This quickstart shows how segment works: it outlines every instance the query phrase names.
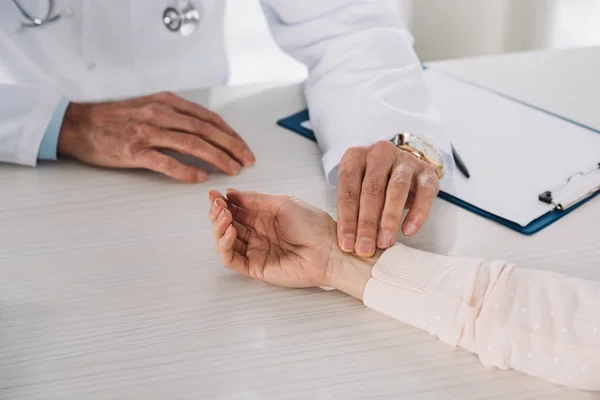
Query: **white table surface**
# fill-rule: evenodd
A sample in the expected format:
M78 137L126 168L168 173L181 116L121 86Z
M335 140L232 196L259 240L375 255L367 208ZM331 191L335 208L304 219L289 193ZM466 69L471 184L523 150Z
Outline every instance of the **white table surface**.
M207 215L206 189L230 187L294 194L330 211L335 211L335 192L324 183L317 146L276 126L275 120L299 110L304 104L298 86L278 87L223 88L188 94L191 98L217 111L245 136L257 153L258 165L237 177L212 176L209 184L195 186L180 184L151 173L100 170L71 163L45 164L36 169L6 165L0 167L0 399L143 399L216 398L227 399L288 398L331 399L367 398L456 399L588 399L600 395L561 388L514 371L485 370L474 355L446 346L427 334L397 322L368 309L359 302L336 291L281 289L238 276L220 266L212 245ZM512 259L520 266L558 271L589 279L600 279L600 196L533 237L526 237L439 200L422 233L406 242L419 248L442 253ZM505 93L600 126L600 82L596 76L600 62L600 48L573 51L532 53L440 63L439 67Z

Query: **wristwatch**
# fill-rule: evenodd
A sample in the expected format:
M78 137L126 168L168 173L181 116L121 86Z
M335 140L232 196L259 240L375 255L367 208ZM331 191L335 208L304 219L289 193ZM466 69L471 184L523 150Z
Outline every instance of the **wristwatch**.
M409 152L417 158L424 161L432 166L434 169L438 178L441 179L444 175L444 165L443 158L439 150L428 140L419 136L404 132L395 135L391 142L397 147L402 150Z

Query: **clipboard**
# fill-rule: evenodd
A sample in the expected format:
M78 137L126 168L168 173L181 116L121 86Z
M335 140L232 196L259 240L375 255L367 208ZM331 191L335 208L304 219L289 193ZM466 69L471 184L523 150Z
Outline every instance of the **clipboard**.
M593 198L600 194L600 186L599 186L577 200L571 202L568 207L563 209L557 204L552 210L547 212L523 226L515 222L485 210L442 190L439 191L438 197L460 207L504 226L525 235L532 235L547 227L565 216ZM303 126L303 123L310 120L309 112L305 109L288 117L278 120L277 124L282 127L294 132L316 143L317 141L313 131ZM548 194L556 193L567 186L571 177L557 188L545 191L539 195L539 201L546 202L542 198L545 194L547 201ZM600 163L597 164L598 170L593 170L576 174L596 173L600 175ZM550 114L558 118L561 118L553 114Z

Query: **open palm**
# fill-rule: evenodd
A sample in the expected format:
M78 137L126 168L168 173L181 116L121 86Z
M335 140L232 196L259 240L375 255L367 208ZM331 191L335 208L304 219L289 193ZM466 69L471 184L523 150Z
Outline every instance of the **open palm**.
M290 196L280 196L254 192L242 192L229 190L226 197L216 191L209 191L209 197L211 202L210 217L212 222L215 243L225 266L256 279L282 286L297 287L326 286L329 280L328 270L331 254L337 249L336 222L326 213Z

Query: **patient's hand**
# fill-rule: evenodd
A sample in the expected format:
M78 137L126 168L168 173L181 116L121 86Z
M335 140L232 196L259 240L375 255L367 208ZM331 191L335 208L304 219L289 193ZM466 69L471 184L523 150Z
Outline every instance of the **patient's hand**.
M291 287L330 286L333 265L343 254L337 244L336 223L327 213L290 196L280 196L253 192L227 191L227 198L217 191L213 190L208 193L211 204L210 213L216 247L225 266L253 278L277 285Z

